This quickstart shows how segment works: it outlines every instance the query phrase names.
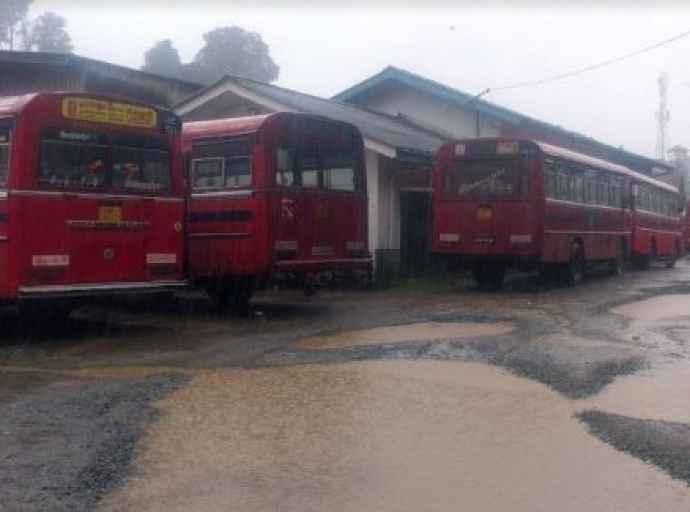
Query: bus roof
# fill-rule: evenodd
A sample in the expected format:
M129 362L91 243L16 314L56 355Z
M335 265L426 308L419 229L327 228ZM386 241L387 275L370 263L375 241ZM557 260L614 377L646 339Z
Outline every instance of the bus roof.
M0 116L5 115L13 115L18 113L32 100L37 96L37 93L28 94L19 96L12 96L0 97Z
M260 130L262 126L270 120L279 117L292 117L332 123L351 127L357 134L359 131L355 126L345 122L316 115L294 112L283 112L285 111L261 115L231 118L227 118L205 121L185 122L183 125L183 138L189 140L196 140L206 138L210 138L251 134Z
M160 111L165 111L172 112L167 109L153 105L148 105L142 102L112 95L106 95L76 92L74 91L52 91L50 92L44 92L32 93L16 96L0 96L0 116L5 115L14 115L19 113L36 99L44 97L51 97L60 98L66 96L71 96L81 98L90 98L98 100L110 101L150 108Z
M553 157L565 159L598 168L607 170L630 177L638 181L651 184L659 188L678 193L678 189L671 185L634 171L627 167L571 150L531 139L481 138L483 139L467 139L459 140L447 143L446 146L451 146L457 143L462 143L471 145L480 141L494 140L497 141L513 141L532 143L541 151L545 154Z
M183 137L188 138L197 139L211 137L217 137L231 135L243 135L256 132L266 120L275 114L268 114L266 115L260 115L232 118L227 118L203 121L187 122L183 123Z

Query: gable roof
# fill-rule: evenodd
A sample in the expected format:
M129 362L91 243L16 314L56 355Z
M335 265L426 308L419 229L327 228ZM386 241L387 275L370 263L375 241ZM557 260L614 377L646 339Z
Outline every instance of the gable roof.
M180 116L190 112L225 93L230 92L244 97L254 102L276 111L297 111L325 117L355 125L363 135L367 147L389 157L414 156L431 157L446 140L443 136L413 125L403 119L334 100L326 99L265 83L236 76L226 76L214 84L184 99L173 108Z
M658 167L667 171L673 168L666 163L606 144L595 139L531 117L501 106L403 69L389 66L380 72L354 85L334 96L334 100L342 102L353 102L357 98L368 93L377 86L389 81L394 81L427 93L448 102L463 106L471 102L471 109L489 117L523 128L546 133L555 137L561 137L573 142L581 152L586 151L594 153L601 157L608 157L623 165L648 168Z

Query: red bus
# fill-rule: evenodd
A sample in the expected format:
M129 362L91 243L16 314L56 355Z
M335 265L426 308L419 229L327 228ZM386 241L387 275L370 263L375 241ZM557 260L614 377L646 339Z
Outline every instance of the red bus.
M60 298L140 292L160 292L183 285L184 211L183 166L181 155L181 122L172 112L106 97L66 93L41 93L26 96L0 98L0 300L28 305L37 303L31 299Z
M192 281L206 289L219 306L246 307L255 289L271 282L287 282L310 288L323 279L369 276L371 261L368 248L367 201L362 138L355 126L310 115L283 112L268 115L185 123L183 129L183 145L188 158L191 192L188 207L189 273Z
M671 266L680 255L680 231L679 194L676 188L618 165L543 143L529 140L476 139L447 143L440 149L434 173L434 212L433 251L448 255L450 266L471 266L474 277L480 285L500 285L507 267L529 270L538 269L546 271L558 269L572 285L581 280L587 264L595 262L608 263L613 274L620 271L625 260L632 258L645 267L653 260L661 260Z

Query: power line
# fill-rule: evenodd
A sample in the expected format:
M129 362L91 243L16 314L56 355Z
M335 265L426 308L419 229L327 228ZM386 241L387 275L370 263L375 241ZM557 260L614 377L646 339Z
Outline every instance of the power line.
M496 91L526 87L531 86L536 86L555 81L575 76L616 63L637 56L678 40L690 35L690 30L684 32L662 41L624 55L568 72L552 76L537 80L520 82L506 86L491 88L491 91Z

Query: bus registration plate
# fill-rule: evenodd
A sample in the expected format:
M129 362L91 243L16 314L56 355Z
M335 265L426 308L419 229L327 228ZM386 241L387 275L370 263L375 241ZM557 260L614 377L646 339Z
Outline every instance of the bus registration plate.
M121 207L117 206L100 206L99 209L99 221L109 223L117 223L121 222Z
M477 211L477 217L478 221L488 221L492 220L493 216L493 212L492 208L486 207L480 207Z

